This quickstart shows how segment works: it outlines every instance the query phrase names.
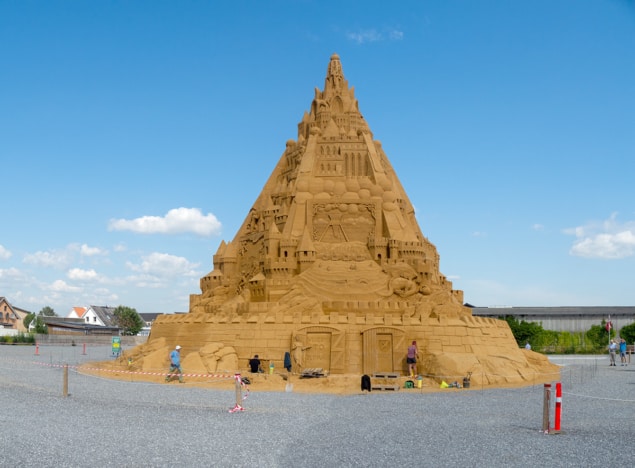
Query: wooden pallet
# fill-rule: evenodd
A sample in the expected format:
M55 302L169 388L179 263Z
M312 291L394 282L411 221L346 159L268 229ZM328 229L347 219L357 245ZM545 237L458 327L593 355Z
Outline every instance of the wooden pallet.
M324 377L326 376L326 372L321 368L304 368L300 374L300 378L315 378Z
M381 372L379 373L374 373L372 377L375 378L394 379L398 379L400 376L400 374L395 372Z
M388 391L398 391L400 387L398 384L375 384L371 385L371 390Z
M395 372L380 372L372 374L373 380L379 380L379 382L375 382L371 383L371 390L388 391L398 391L400 387L399 383L395 381L400 377L400 374Z

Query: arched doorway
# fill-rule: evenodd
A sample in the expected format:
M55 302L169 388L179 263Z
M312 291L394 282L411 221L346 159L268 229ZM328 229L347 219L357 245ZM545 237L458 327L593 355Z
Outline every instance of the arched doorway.
M362 331L363 341L363 372L369 375L382 372L402 372L402 365L403 357L406 353L405 342L405 334L404 330L394 327L374 327Z

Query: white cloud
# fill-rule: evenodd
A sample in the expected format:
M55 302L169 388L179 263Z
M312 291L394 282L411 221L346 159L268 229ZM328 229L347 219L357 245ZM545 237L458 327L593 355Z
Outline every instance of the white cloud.
M43 251L27 254L23 258L23 262L27 264L31 264L43 267L65 268L69 266L78 255L85 257L90 257L107 255L109 251L96 247L91 247L86 244L71 243L62 249Z
M360 44L371 42L376 42L382 40L382 35L373 29L363 31L348 33L347 34L348 39L352 40L357 43Z
M531 226L532 230L539 231L543 231L544 229L544 225L537 223L536 223Z
M26 254L23 259L24 263L37 265L47 267L55 267L62 268L69 264L70 259L68 252L64 251L52 250L54 251L39 251L32 254Z
M90 247L86 244L82 244L80 248L80 252L82 256L86 256L88 257L98 255L102 255L106 253L108 253L107 252L97 247Z
M568 229L564 231L566 234L573 235L577 238L569 252L573 256L588 258L611 259L619 259L629 257L635 255L635 221L631 221L624 223L617 222L617 213L613 213L607 220L600 222L592 222L586 225Z
M80 292L81 288L69 285L65 281L61 280L56 280L48 286L47 289L55 293L64 292Z
M183 207L170 210L164 217L152 216L145 216L131 220L121 219L114 219L109 222L109 230L120 231L129 231L147 234L160 233L164 234L193 233L202 236L210 236L220 234L221 224L214 215L210 213L204 216L198 208L185 208Z
M195 276L199 274L195 269L200 265L193 263L184 258L162 253L154 253L144 257L139 265L127 262L127 267L133 271L144 274L161 277L190 276Z
M12 255L13 254L2 245L0 245L0 259L1 259L5 260L10 258Z
M168 280L166 279L151 275L135 275L127 278L127 281L135 285L135 287L142 288L156 289L168 287Z
M0 269L0 279L7 280L12 280L24 278L24 277L23 273L19 270L15 268L11 267L13 268L4 269Z
M360 44L384 41L387 37L388 40L402 40L404 36L403 32L397 29L387 29L382 33L373 28L374 29L361 30L354 32L349 32L345 35L348 39Z
M388 31L389 38L392 40L402 40L404 36L404 33L401 31L395 29Z
M86 281L90 281L98 279L98 275L95 270L91 269L89 270L85 270L78 268L73 268L67 272L67 277L72 280Z

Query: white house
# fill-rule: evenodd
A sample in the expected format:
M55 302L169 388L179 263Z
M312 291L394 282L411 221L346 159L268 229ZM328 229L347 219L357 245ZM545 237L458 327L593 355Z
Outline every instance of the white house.
M96 306L90 305L82 316L86 324L105 326L115 326L114 314L115 308L111 307L103 306Z
M88 309L85 307L73 307L70 313L65 317L68 318L83 318L85 313Z

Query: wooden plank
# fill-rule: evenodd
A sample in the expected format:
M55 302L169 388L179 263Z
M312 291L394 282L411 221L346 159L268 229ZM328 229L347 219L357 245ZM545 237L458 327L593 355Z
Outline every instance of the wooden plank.
M399 378L400 374L399 373L391 372L385 372L383 373L375 373L373 374L373 378L396 379Z
M386 391L398 391L400 387L398 386L400 385L375 384L376 385L371 385L371 389L373 390Z

